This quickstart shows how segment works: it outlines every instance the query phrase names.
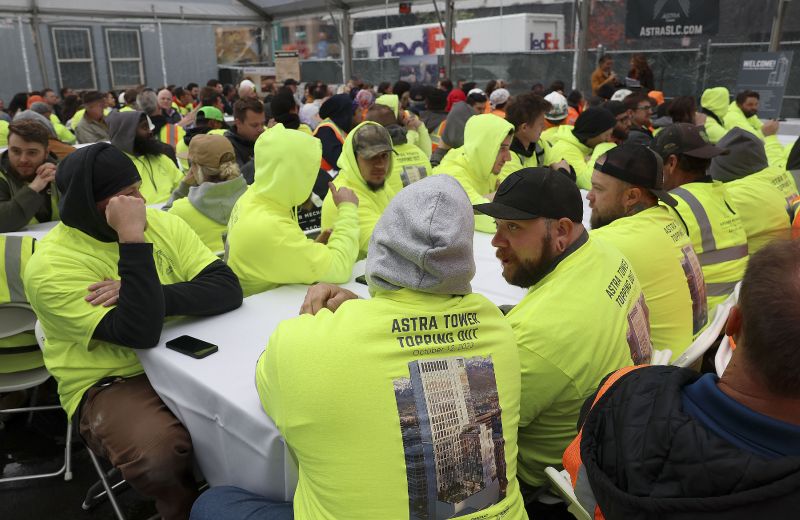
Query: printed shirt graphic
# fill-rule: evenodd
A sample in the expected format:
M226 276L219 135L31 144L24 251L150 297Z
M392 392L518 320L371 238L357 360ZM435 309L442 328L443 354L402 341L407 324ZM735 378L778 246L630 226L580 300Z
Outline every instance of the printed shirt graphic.
M423 152L417 146L406 143L395 146L392 161L392 175L386 180L396 192L412 183L417 181L431 174L432 170L430 162Z
M704 328L707 323L708 317L708 311L706 291L702 269L697 256L691 244L687 244L681 250L683 256L681 260L681 265L685 274L692 301L693 327L693 334L697 334Z
M517 435L519 416L519 357L511 329L499 310L481 295L473 294L462 297L425 294L404 289L397 291L378 291L373 299L348 301L334 313L324 310L314 316L305 315L279 324L257 366L256 379L262 404L279 429L299 465L299 481L293 502L296 518L332 519L502 519L519 520L526 517L516 477Z
M628 339L631 329L642 344L649 345L649 335L641 325L640 314L644 309L636 310L642 291L639 281L628 260L612 245L590 236L588 241L560 262L556 268L535 285L523 299L507 316L515 335L520 354L522 392L520 414L518 475L521 480L533 486L542 486L547 482L544 473L546 466L560 466L563 452L576 435L575 427L583 402L595 392L600 381L611 372L633 363ZM632 328L628 321L632 322L639 328Z
M499 403L492 356L468 358L454 357L409 362L410 377L393 380L402 433L408 483L410 517L420 519L453 518L494 505L506 496L508 482L506 474L502 414Z
M675 359L690 345L696 332L705 325L707 313L702 271L698 273L688 268L686 262L698 262L689 238L684 229L663 206L654 206L633 215L616 220L589 233L593 238L604 241L616 247L630 263L642 287L649 313L652 346L657 349L671 349ZM703 283L702 289L696 286Z

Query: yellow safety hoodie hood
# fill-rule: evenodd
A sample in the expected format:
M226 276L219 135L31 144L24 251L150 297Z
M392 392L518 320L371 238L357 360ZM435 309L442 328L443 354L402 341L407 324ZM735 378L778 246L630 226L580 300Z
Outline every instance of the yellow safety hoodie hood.
M361 175L354 149L354 141L355 136L361 128L367 125L383 126L373 121L367 121L360 124L351 131L347 136L343 145L341 154L337 162L339 173L338 177L341 177L346 180L349 186L357 187L357 195L361 198L361 186L364 190L371 191L365 180ZM392 173L392 169L394 158L391 153L387 171L386 182L383 189L373 193L379 193L389 188L388 180Z
M462 167L468 176L471 183L482 195L494 191L496 177L491 173L502 142L515 130L512 124L492 114L483 114L469 118L466 124L464 136L464 145L458 149L450 151L441 164L441 173L449 173L447 167L450 162Z
M322 154L321 141L301 131L287 129L280 123L260 135L255 144L255 180L249 191L257 195L268 199L281 207L288 209L298 206L307 200L311 193L317 175Z
M400 105L398 96L393 94L385 94L380 96L376 99L375 103L386 106L393 110L395 116L399 118L399 109Z
M729 110L730 97L728 89L724 87L716 87L714 88L706 89L703 93L701 99L701 106L706 109L714 113L718 118L723 119Z

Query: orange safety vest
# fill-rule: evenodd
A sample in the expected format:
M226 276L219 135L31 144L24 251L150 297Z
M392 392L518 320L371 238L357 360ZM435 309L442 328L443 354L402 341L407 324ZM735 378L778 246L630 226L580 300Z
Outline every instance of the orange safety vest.
M800 238L800 196L799 196L790 201L788 210L790 214L792 221L792 239L796 239Z
M331 121L327 119L319 123L313 132L313 136L316 137L318 132L320 128L326 127L331 129L336 137L340 143L344 144L346 133L343 137L342 133L336 124ZM321 160L321 168L325 171L329 171L335 169L336 165L330 165L323 156Z
M571 482L578 500L595 520L606 520L596 501L585 473L584 471L579 479L580 471L583 465L580 452L580 448L582 436L582 427L577 436L570 444L565 451L562 460L563 465L570 475ZM637 365L622 368L611 374L606 380L598 391L592 404L592 408L610 387L615 384L620 378L634 370L641 368L649 365ZM592 503L596 505L592 511L586 506ZM584 496L584 500L580 499Z
M160 133L161 141L169 145L174 149L178 145L179 134L178 125L168 123L161 129Z
M432 147L432 151L435 151L442 143L442 137L444 129L446 125L446 120L443 120L433 133L430 134L430 136Z

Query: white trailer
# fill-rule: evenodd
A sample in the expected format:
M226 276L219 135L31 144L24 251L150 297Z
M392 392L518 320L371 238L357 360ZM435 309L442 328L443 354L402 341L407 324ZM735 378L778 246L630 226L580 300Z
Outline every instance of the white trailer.
M519 14L457 21L452 45L454 54L461 54L561 50L566 47L564 39L564 15L523 13ZM382 58L412 56L439 55L444 54L445 38L438 23L359 32L355 33L352 40L353 57L358 59Z

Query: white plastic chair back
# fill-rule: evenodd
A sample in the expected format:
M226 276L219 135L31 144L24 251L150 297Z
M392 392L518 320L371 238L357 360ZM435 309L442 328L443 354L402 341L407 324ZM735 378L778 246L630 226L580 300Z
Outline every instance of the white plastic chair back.
M574 515L579 520L592 520L593 518L583 507L578 501L571 484L567 471L560 472L552 467L547 467L544 472L552 484L552 490L564 499L568 505L568 511Z
M671 364L681 367L690 367L711 347L722 332L724 328L731 309L737 304L741 285L741 280L736 286L734 290L725 301L717 306L713 319L706 329L701 332L689 348L676 360Z
M726 334L721 342L719 347L715 356L715 370L718 377L722 377L723 374L732 357L733 353L729 339L729 338Z
M654 349L651 360L651 365L668 365L672 356L672 351L669 349L660 350Z
M0 339L10 337L20 333L33 331L36 320L36 316L29 305L22 303L7 303L0 305Z

